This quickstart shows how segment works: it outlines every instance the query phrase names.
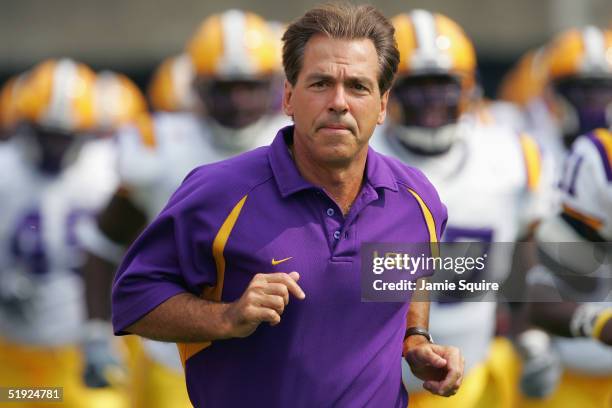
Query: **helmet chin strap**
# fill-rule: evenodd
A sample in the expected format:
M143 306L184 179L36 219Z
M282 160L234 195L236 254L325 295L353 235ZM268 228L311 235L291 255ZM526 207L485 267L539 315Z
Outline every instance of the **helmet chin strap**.
M412 126L396 126L393 131L399 141L405 146L419 154L432 155L442 154L449 150L452 145L457 138L458 132L458 123L452 123L436 128L428 128Z
M245 127L239 128L230 128L220 124L212 118L207 118L207 122L210 128L212 137L215 145L225 150L232 151L244 151L253 147L255 138L261 137L261 133L264 129L267 122L267 118L265 115L255 122Z

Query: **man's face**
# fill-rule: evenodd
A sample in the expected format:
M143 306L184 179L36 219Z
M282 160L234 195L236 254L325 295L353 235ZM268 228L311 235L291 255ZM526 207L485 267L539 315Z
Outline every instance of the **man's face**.
M312 37L306 45L303 60L303 65L294 87L286 81L283 102L283 107L286 114L292 116L295 124L294 143L309 155L315 161L329 165L342 166L352 161L367 145L376 125L384 121L389 93L380 94L377 77L379 70L377 53L373 43L370 39L350 40L332 39L319 34Z

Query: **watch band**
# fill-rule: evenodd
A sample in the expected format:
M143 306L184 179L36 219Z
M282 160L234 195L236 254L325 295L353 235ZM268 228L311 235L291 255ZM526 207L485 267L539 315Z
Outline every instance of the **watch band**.
M404 340L410 336L415 335L420 335L426 337L427 339L430 343L434 343L433 337L431 335L428 330L420 327L409 327L411 328L407 328L405 333Z

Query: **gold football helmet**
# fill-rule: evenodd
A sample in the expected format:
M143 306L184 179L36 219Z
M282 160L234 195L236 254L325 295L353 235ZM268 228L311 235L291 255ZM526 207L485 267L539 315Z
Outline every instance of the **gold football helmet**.
M134 121L138 115L147 111L146 101L142 93L136 85L126 76L119 73L108 71L103 71L98 73L95 85L95 106L97 121L97 128L101 131L110 133L126 123Z
M190 111L194 106L194 97L192 87L194 72L193 66L190 58L187 54L182 54L165 59L156 70L150 83L147 92L150 103L153 110L170 111Z
M94 101L96 74L87 66L69 59L62 59L58 60L47 60L34 67L24 80L23 89L18 100L18 111L23 119L42 127L77 133L91 129L96 124Z
M232 79L247 78L270 75L279 70L280 64L276 39L268 24L259 16L251 12L232 9L219 14L213 15L205 19L187 45L187 53L191 58L197 75L218 78Z

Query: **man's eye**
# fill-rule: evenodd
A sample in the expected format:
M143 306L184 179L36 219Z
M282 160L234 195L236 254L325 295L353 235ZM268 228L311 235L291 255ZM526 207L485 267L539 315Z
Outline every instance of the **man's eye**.
M368 88L365 86L359 83L355 83L353 86L354 89L358 91L368 91Z
M322 88L326 86L326 82L324 81L320 81L312 84L311 87L316 88Z

